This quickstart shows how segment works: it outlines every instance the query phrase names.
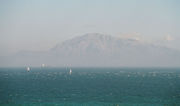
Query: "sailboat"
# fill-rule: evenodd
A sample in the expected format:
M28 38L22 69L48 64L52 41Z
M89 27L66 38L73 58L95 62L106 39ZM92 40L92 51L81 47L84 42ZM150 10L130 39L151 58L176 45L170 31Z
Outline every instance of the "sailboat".
M72 74L72 70L70 68L69 74L71 75Z
M41 66L42 68L45 67L45 64L42 64Z
M25 70L30 71L30 67L26 67L28 68Z

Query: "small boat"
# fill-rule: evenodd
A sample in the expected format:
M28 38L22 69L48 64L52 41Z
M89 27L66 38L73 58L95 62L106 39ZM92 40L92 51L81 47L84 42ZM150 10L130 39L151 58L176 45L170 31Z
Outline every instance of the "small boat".
M28 68L25 70L30 71L30 67L26 67Z
M72 74L72 70L70 68L69 74L71 75Z

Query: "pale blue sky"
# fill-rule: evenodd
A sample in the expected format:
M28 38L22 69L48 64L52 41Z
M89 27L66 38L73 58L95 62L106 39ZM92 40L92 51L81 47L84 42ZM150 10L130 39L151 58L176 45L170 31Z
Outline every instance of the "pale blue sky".
M0 0L0 45L1 55L3 55L16 52L20 50L47 50L52 47L56 44L70 38L88 33L96 32L121 37L127 35L132 34L139 37L143 40L146 41L170 46L171 47L180 49L179 44L180 46L180 11L180 0ZM167 37L173 38L168 41L163 40Z

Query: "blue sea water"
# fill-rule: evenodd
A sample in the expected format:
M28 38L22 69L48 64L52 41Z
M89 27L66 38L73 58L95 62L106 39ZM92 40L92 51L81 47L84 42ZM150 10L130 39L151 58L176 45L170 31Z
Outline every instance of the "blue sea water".
M69 69L65 68L31 68L31 71L27 72L25 68L0 68L0 105L9 106L21 105L22 106L37 106L41 105L50 106L56 105L69 106L180 106L180 68L72 68L72 74L69 74Z

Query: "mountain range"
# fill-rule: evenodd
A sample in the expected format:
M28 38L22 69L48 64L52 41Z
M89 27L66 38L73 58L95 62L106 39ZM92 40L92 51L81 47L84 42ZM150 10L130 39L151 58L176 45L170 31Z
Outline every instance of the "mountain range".
M170 48L154 45L150 43L142 42L138 40L113 37L109 35L107 35L96 33L90 33L70 39L58 44L50 49L46 51L37 52L31 51L22 51L10 56L8 56L0 57L0 66L2 67L6 67L10 66L14 67L29 66L39 66L42 64L46 64L47 66L62 67L179 67L180 65L180 51Z

